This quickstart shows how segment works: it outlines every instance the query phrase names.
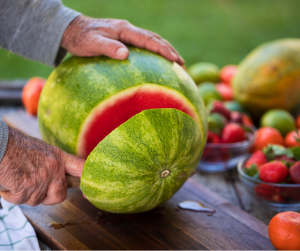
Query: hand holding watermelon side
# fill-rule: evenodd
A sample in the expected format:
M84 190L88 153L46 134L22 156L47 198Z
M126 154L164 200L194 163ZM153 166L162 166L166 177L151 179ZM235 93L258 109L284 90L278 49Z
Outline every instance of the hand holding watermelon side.
M113 58L123 60L127 58L129 54L129 51L123 43L132 45L152 51L161 55L171 61L176 62L181 65L184 65L184 61L170 43L162 38L157 34L147 30L139 28L125 20L109 19L95 19L81 15L74 19L67 28L63 36L61 43L61 47L62 47L74 55L84 57L97 56L104 55Z
M59 203L65 200L67 193L67 185L65 176L66 172L73 176L80 177L84 166L85 160L79 157L68 154L56 147L45 143L37 139L27 136L12 128L9 128L9 139L6 151L1 161L0 170L0 184L9 190L8 192L0 192L0 196L6 200L14 204L26 204L31 206L35 206L39 204L50 205Z

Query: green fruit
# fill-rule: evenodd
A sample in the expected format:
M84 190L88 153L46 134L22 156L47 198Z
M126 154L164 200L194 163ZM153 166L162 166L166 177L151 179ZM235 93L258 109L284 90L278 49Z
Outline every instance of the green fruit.
M290 110L297 106L300 100L299 98L300 94L300 39L282 39L266 43L260 46L250 53L241 63L233 80L234 97L238 101L254 116L258 118L265 112L271 109L279 109Z
M89 57L85 58L73 57L66 60L54 70L48 79L43 89L39 102L38 113L39 127L43 140L60 148L69 153L78 155L86 158L98 143L116 128L138 113L146 109L163 108L174 108L182 111L191 116L198 123L204 142L207 134L206 112L205 107L194 82L185 70L176 63L172 63L159 55L139 48L129 47L130 54L127 60L118 60L105 57Z
M219 81L219 67L214 64L205 62L200 62L192 65L188 68L188 70L191 76L194 80L196 84L200 84L200 83L208 81L209 82L215 82Z
M224 127L227 121L225 117L220 114L216 113L212 113L214 114L210 114L207 118L209 131L211 131L217 134L220 134Z
M262 117L260 123L262 127L272 127L276 129L284 136L291 131L295 129L295 121L292 115L288 112L284 110L278 109L274 109L265 113Z
M214 83L206 82L205 82L198 86L198 88L199 92L206 106L211 102L215 100L219 100L222 101L222 98L220 94L217 90Z
M250 115L249 113L239 102L235 101L225 101L224 103L225 107L231 111L235 111L244 113L248 115Z
M189 116L182 112L175 109L153 109L143 111L133 117L110 133L105 139L100 142L88 157L84 167L81 179L81 189L91 203L103 210L118 213L134 213L147 211L168 200L183 184L189 177L196 168L202 154L204 136L195 121Z

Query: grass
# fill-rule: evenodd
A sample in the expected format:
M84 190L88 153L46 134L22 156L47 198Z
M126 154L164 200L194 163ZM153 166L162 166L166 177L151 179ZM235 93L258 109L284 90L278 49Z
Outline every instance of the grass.
M158 33L173 44L186 61L187 65L200 61L206 61L215 63L221 67L227 64L237 64L254 48L260 44L275 39L287 37L300 37L300 17L299 13L300 1L294 0L212 0L145 0L141 1L135 0L63 0L65 5L87 15L95 17L127 19L133 24ZM27 60L4 50L0 50L0 79L28 78L34 76L47 77L53 68Z

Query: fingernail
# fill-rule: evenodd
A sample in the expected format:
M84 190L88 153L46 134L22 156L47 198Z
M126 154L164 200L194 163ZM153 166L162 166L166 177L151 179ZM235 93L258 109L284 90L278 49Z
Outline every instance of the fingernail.
M185 61L181 56L180 57L179 55L179 59L184 65Z
M124 48L119 48L116 53L116 57L120 59L124 59L127 58L128 52L128 50Z

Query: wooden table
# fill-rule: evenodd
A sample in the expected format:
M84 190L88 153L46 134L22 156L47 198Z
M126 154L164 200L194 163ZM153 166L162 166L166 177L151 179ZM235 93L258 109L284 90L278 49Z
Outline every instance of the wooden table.
M232 170L222 173L214 173L214 174L199 172L199 171L192 177L193 181L201 184L205 187L217 193L234 205L240 208L261 221L268 225L270 220L276 213L270 211L261 206L257 202L252 196L245 188L242 183L238 178L237 174L237 170ZM4 115L10 112L16 111L19 109L23 109L22 107L18 107L12 106L8 103L2 102L2 105L0 105L0 118ZM15 98L14 103L16 103L17 98ZM15 91L14 97L17 95ZM1 82L0 85L1 88Z

